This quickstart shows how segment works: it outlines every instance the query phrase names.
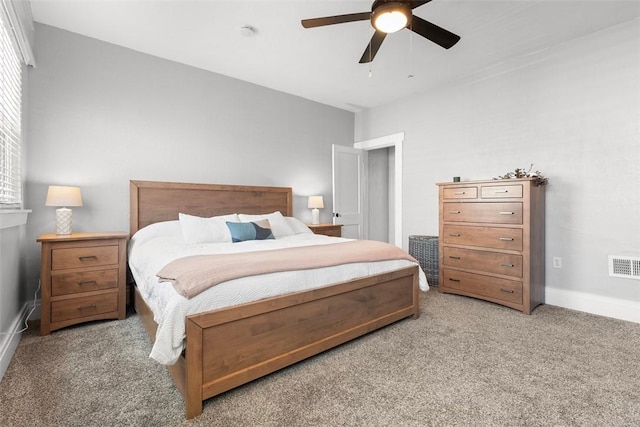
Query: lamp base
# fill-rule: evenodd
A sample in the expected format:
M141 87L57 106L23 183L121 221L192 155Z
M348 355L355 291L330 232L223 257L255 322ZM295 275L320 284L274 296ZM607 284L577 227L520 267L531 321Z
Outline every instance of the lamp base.
M68 208L60 208L56 210L56 235L68 235L72 233L71 229L72 221L72 210Z
M318 225L319 223L319 209L315 208L313 209L312 210L312 225Z

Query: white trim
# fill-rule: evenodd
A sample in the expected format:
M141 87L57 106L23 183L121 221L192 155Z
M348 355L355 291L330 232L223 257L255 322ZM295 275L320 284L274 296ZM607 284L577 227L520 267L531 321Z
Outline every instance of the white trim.
M354 143L354 148L361 149L366 151L391 147L395 147L395 174L394 178L395 204L394 211L395 209L394 240L394 244L399 247L403 248L402 211L402 175L403 151L404 131L399 133L362 141Z
M26 1L6 0L1 0L4 7L4 11L13 32L15 43L21 56L23 61L26 65L35 67L35 58L31 44L33 29L33 21L30 2Z
M27 220L28 213L31 213L31 210L18 209L14 210L6 209L0 209L0 230L12 227L17 227L26 224Z
M9 365L21 338L22 333L17 332L24 328L25 321L29 315L33 307L32 305L32 301L28 301L23 305L22 309L18 315L14 320L9 330L0 336L0 380L1 380Z
M638 323L640 323L640 301L631 301L574 291L559 289L547 286L545 289L545 299L547 304L613 318Z

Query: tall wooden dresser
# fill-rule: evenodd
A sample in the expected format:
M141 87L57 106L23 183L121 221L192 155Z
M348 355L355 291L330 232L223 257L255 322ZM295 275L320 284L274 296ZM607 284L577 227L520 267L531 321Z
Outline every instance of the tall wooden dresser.
M545 269L545 222L544 217L545 209L544 186L537 186L534 178L522 178L503 180L439 183L439 250L440 292L458 294L482 299L507 306L529 315L537 305L544 303Z

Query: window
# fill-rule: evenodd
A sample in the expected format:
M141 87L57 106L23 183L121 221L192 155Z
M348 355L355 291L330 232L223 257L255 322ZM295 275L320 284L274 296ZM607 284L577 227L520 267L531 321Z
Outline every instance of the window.
M21 168L21 108L22 66L20 57L12 42L12 32L4 14L0 14L0 208L22 207L22 196L21 187L22 183Z

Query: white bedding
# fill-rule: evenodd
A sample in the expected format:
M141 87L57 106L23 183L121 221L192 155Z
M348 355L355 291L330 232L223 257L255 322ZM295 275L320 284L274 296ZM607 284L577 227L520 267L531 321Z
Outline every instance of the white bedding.
M171 283L158 281L156 273L171 260L190 255L241 252L333 243L350 240L306 233L292 235L272 240L250 241L238 243L185 244L176 220L155 227L153 231L143 229L133 236L129 244L129 266L142 296L154 313L154 319L158 326L155 342L150 357L162 364L169 365L175 363L182 352L185 335L185 319L187 315L239 304L296 291L306 290L359 277L371 275L412 265L409 261L399 260L371 263L361 263L309 270L275 273L232 280L217 285L190 299L186 299L175 291ZM419 270L419 288L425 292L429 288L424 272Z

